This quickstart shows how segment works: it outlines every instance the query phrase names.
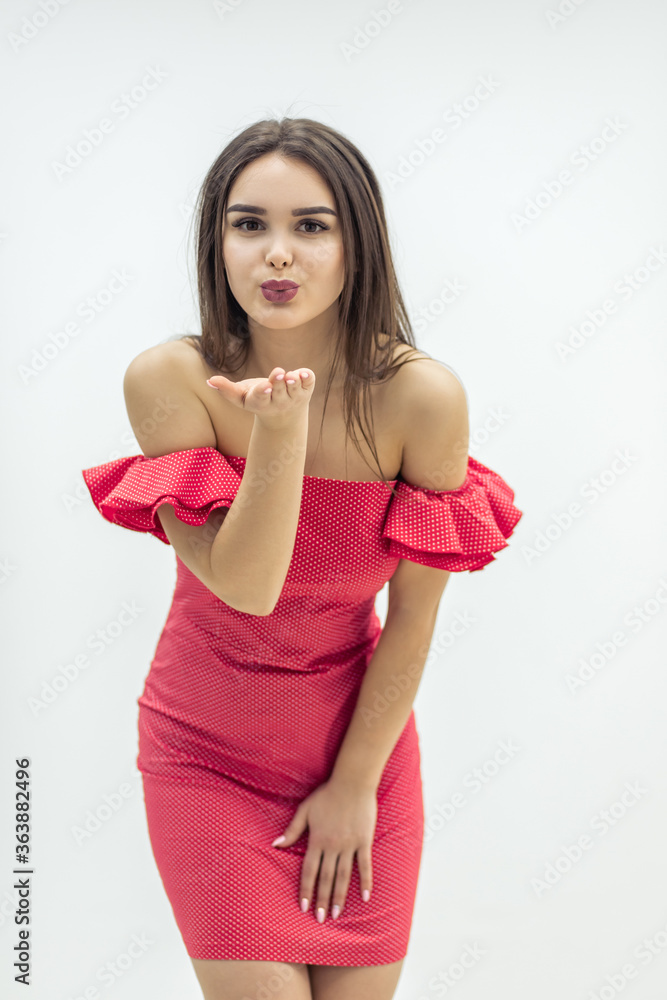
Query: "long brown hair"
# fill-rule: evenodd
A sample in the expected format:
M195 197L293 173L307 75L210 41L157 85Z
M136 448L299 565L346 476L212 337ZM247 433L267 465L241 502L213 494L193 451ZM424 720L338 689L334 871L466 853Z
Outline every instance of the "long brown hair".
M365 460L353 427L357 423L374 457L381 478L386 481L376 449L370 397L370 384L392 378L403 365L419 356L393 265L380 186L368 161L349 139L325 124L306 118L283 118L279 120L261 120L248 127L228 143L208 170L196 201L193 222L197 232L196 259L201 336L185 335L213 368L225 372L236 371L246 363L250 341L247 315L233 296L228 283L222 257L223 216L231 186L244 167L261 156L272 152L310 164L322 177L332 190L341 226L344 249L345 283L339 299L339 329L334 346L333 360L324 402L324 411L334 376L341 366L346 374L342 396L347 435ZM393 358L398 342L411 347L400 360Z

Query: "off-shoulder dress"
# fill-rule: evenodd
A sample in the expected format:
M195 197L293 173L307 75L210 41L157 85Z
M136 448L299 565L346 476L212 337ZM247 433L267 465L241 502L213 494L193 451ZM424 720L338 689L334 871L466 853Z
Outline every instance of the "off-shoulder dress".
M303 799L328 778L354 709L360 685L382 630L375 608L376 596L403 559L453 572L482 570L504 547L523 513L513 504L514 492L499 475L469 455L465 483L451 491L421 489L399 478L390 483L341 480L305 475L293 555L277 606L267 617L237 611L218 598L178 559L174 596L139 699L137 766L142 774L147 823L153 855L187 953L195 959L266 960L349 966L389 964L407 953L422 851L424 823L419 741L413 710L388 760L377 791L378 814L372 852L374 890L368 903L360 899L357 863L340 917L318 923L313 909L301 914L297 893L308 830L289 848L271 847ZM129 456L81 470L93 502L104 518L127 529L149 533L169 545L159 519L159 505L170 502L181 522L201 526L215 508L232 506L244 472L245 457L224 455L212 447L199 447L155 457Z

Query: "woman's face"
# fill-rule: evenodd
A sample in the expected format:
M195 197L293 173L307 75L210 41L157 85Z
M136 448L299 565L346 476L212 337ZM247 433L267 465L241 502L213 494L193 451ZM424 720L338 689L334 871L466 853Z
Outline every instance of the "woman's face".
M223 224L222 250L228 282L235 298L248 317L250 329L253 321L260 326L276 329L290 329L307 323L330 309L337 315L337 302L344 285L344 247L333 196L324 180L315 169L299 160L288 159L271 152L248 164L235 180L229 192ZM290 281L299 286L294 297L272 301L265 296L261 285L268 281L277 282Z

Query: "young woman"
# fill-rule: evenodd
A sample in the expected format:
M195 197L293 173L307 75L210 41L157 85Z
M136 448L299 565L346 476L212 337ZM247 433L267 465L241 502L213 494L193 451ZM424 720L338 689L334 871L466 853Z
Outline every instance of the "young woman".
M508 484L468 454L468 416L464 388L449 368L416 348L393 268L381 193L371 166L349 139L309 118L257 122L231 141L210 168L199 196L196 214L201 337L188 336L143 350L128 366L124 386L129 418L143 453L82 470L93 501L106 519L133 530L149 532L175 549L178 582L138 705L139 754L149 834L158 870L206 1000L267 996L282 1000L389 1000L394 993L408 944L422 850L423 812L419 744L412 707L431 641L438 605L451 572L477 571L492 561L522 516ZM376 594L388 580L388 611L383 629L374 608Z

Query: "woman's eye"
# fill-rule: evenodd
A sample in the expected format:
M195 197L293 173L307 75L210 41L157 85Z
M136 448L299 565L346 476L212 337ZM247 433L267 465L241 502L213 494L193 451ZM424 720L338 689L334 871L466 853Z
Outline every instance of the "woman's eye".
M302 225L318 226L321 230L325 230L330 228L322 224L313 220L305 220Z
M258 225L257 220L250 219L246 220L242 220L232 224L234 228L239 228L250 224L254 225ZM246 229L242 231L247 231Z
M240 228L249 225L260 225L259 221L255 219L245 219L231 224L235 228ZM314 220L305 220L300 223L300 226L316 226L322 231L328 230L329 227ZM308 234L313 234L319 230L318 229L314 230L310 230ZM254 232L258 230L255 230L242 229L246 232Z

